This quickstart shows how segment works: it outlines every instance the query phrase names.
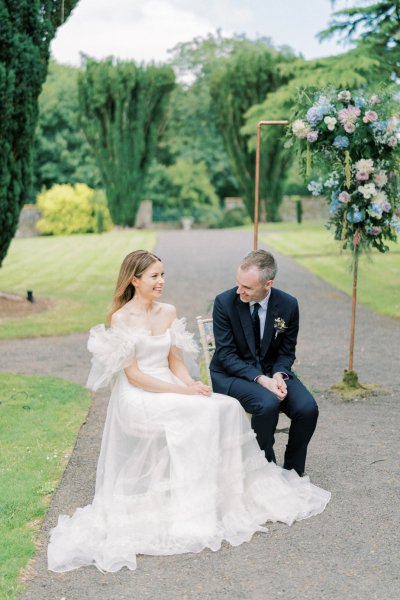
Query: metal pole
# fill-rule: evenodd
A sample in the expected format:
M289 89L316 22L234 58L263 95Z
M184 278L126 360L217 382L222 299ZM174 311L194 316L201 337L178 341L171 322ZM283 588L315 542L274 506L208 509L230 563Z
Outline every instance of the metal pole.
M356 310L357 288L358 264L358 259L359 255L358 248L358 244L354 246L354 254L353 277L353 282L352 305L351 333L350 338L349 361L349 370L353 370L353 360L355 337L355 332Z
M258 245L258 238L259 216L259 190L260 168L260 159L261 137L261 127L268 125L286 125L290 122L286 120L267 120L265 121L259 121L257 124L256 149L255 181L255 191L254 214L254 222L253 245L253 249L257 251Z
M254 216L254 222L253 245L253 250L258 250L258 237L259 215L259 183L260 161L260 151L261 131L261 127L260 123L257 124L256 147L256 160L255 183L255 193Z

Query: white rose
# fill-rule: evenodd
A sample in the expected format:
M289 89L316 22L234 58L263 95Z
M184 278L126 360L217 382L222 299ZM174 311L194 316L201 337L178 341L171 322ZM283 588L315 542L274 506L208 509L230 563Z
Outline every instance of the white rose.
M295 120L292 126L292 131L295 136L301 138L306 138L308 133L309 133L310 129L309 125L300 119L296 119L298 120Z
M380 171L375 174L374 179L375 184L380 188L384 187L386 185L387 181L387 177L384 171Z
M328 130L333 131L337 122L337 120L336 118L327 116L327 117L324 118L324 122L326 123Z
M357 171L365 172L369 174L373 171L374 166L373 161L372 159L361 159L355 163L355 168L356 166Z
M359 186L358 190L362 195L365 199L369 199L376 194L376 189L374 184L370 183L362 186Z

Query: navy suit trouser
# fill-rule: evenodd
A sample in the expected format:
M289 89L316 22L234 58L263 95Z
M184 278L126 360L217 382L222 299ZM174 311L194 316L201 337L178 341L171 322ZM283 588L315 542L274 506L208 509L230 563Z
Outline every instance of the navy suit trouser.
M294 468L299 475L304 474L307 449L308 444L314 432L318 417L318 407L315 400L308 390L294 375L285 382L287 386L288 393L284 401L279 401L274 394L257 383L238 378L231 384L229 395L239 400L245 411L252 415L251 422L260 447L265 453L267 460L276 462L273 446L275 441L274 435L278 421L280 411L286 414L291 420L288 439L284 459L284 468L289 470Z

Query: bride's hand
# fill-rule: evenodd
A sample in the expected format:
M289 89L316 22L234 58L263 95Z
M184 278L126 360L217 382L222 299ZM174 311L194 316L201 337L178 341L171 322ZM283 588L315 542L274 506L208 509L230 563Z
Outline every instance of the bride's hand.
M188 385L187 393L195 395L200 395L211 396L212 391L210 387L204 384L200 381L193 381L192 383Z

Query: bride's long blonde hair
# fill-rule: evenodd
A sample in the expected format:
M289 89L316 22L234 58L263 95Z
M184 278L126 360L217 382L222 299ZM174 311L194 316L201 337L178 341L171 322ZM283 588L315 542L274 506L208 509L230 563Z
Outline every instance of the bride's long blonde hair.
M116 286L112 301L112 305L107 317L110 322L112 315L134 297L135 293L135 289L132 283L132 277L140 278L145 270L152 264L156 262L161 262L161 259L155 255L145 250L136 250L125 257L120 268Z

